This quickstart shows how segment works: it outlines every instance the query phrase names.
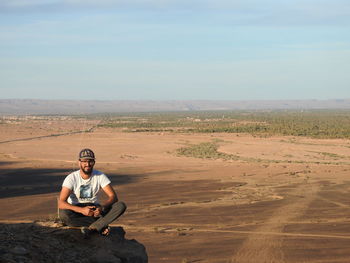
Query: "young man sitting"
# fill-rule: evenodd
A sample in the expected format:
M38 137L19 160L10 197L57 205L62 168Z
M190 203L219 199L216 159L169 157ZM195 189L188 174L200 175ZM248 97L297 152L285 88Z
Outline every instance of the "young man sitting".
M79 154L79 167L80 169L68 175L65 179L63 183L58 202L59 216L63 223L68 226L81 227L81 231L86 238L93 232L98 232L104 235L108 235L110 230L109 224L122 215L126 211L126 206L123 202L119 202L116 194L111 185L111 182L106 175L99 171L93 169L95 162L95 156L92 150L88 149L82 149ZM102 189L107 196L107 200L101 205L98 199L98 192Z

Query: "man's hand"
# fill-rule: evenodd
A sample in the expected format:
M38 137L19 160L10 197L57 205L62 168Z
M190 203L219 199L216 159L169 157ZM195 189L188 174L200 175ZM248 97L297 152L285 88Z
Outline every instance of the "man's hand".
M93 214L94 217L99 217L101 215L102 211L102 207L98 206L94 208L96 209L92 212L94 212L94 216Z
M86 207L82 207L81 214L85 215L86 216L94 216L94 211L96 207L94 206L84 206Z

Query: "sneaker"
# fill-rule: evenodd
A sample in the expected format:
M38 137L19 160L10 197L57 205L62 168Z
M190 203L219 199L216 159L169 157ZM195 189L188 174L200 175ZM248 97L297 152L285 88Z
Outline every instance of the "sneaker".
M108 226L107 226L101 230L100 233L102 236L108 236L110 234L111 228Z
M84 239L86 239L90 237L90 236L94 231L94 230L87 227L81 227L80 231L81 231L82 234Z

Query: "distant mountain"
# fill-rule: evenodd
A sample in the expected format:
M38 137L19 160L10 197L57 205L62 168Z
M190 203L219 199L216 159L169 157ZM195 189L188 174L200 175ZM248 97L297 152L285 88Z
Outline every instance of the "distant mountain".
M0 115L15 115L56 114L81 114L104 113L142 112L177 111L197 111L232 110L263 110L286 109L350 109L350 99L324 100L277 100L233 101L197 100L188 101L176 100L172 101L132 100L66 100L49 100L27 99L2 99L0 102Z

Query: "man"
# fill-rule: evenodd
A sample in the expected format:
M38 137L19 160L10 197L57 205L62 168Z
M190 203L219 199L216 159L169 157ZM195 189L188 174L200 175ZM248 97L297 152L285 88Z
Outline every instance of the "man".
M111 186L111 182L106 175L99 171L93 169L95 162L95 156L92 150L88 149L82 149L79 154L79 167L80 169L68 175L65 179L63 183L58 202L59 216L63 223L69 226L81 227L81 231L85 238L94 232L98 232L104 235L108 235L110 230L108 225L124 213L126 209L126 205L122 202L118 202L117 195ZM107 196L107 200L102 204L100 204L97 195L101 188Z

